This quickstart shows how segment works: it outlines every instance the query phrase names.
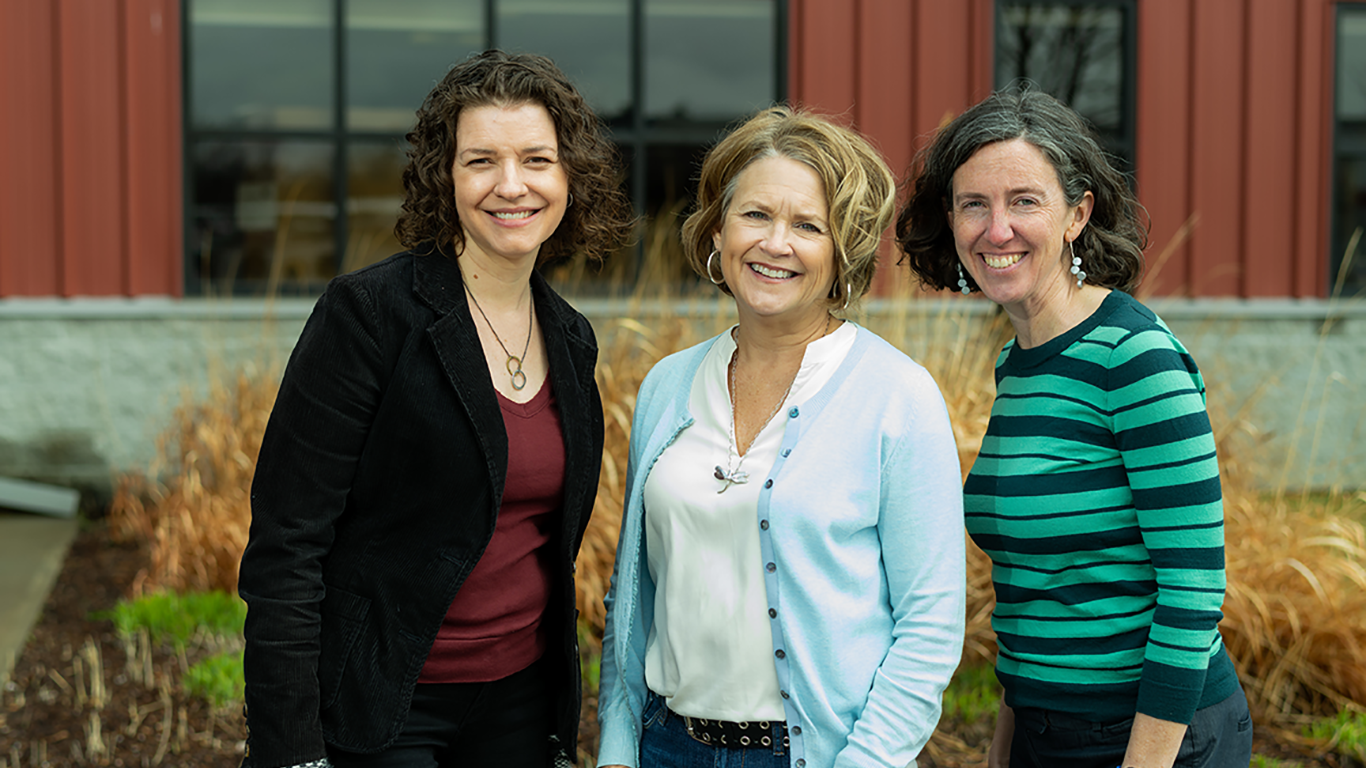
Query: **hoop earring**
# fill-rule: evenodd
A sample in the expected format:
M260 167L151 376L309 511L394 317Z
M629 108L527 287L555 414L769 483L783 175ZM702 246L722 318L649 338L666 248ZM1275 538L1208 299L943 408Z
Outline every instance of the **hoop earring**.
M961 263L957 263L957 268L958 278L957 282L960 292L965 295L969 294L971 290L967 282Z
M719 250L714 249L709 255L706 264L706 274L710 281L715 285L720 286L725 283L724 274L722 275L722 279L718 280L713 277L712 264L714 258L719 255Z
M840 309L841 312L845 312L848 310L852 295L852 281L846 281L844 285L845 289L844 301Z
M1075 255L1074 241L1068 241L1069 248L1072 258L1071 260L1072 264L1070 271L1076 278L1076 284L1078 289L1082 288L1087 275L1081 268L1082 262L1081 258Z
M568 199L567 203L566 208L573 206L574 202L574 197L571 190L568 194Z

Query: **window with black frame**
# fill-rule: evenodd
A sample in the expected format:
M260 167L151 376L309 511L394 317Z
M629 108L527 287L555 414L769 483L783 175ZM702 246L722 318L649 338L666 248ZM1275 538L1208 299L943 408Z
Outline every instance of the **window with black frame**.
M1121 169L1131 173L1134 166L1135 126L1136 0L1053 0L1049 2L1031 2L1027 0L999 0L996 4L995 83L998 88L1025 81L1067 103L1091 122Z
M1334 151L1332 228L1329 283L1329 291L1341 290L1343 296L1359 297L1366 293L1366 202L1366 6L1340 4L1337 11Z
M186 0L185 27L186 286L188 294L316 293L334 275L380 260L399 249L391 233L401 200L404 135L423 96L454 62L488 46L547 54L572 78L611 129L628 163L627 190L648 223L642 245L616 257L603 269L582 274L587 291L604 282L636 280L642 266L657 267L649 242L671 240L649 235L653 227L677 228L677 214L686 208L701 154L732 121L781 98L783 0L289 0ZM674 263L669 273L685 280L685 270Z

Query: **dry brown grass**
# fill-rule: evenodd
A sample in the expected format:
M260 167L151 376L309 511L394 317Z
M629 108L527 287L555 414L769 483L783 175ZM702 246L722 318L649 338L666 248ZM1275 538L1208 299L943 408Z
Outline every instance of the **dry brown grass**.
M275 376L237 373L227 381L214 381L205 397L199 399L187 393L158 444L158 459L145 475L126 475L119 480L110 512L111 529L118 539L150 542L151 564L133 586L136 593L154 589L235 591L241 555L246 543L250 519L249 492L264 429L279 386Z
M1254 490L1258 446L1238 413L1224 417L1218 391L1211 394L1226 493L1229 587L1222 633L1243 679L1259 723L1290 727L1308 716L1332 713L1347 705L1366 706L1366 538L1360 521L1366 518L1366 497L1337 494L1288 500ZM275 377L237 374L229 384L213 387L206 398L185 400L160 446L163 460L144 477L123 478L112 514L119 534L152 542L153 563L139 586L178 589L233 588L249 521L248 489L261 436L275 393ZM606 445L595 511L578 562L579 609L597 641L604 621L602 598L608 590L622 508L631 417L639 384L655 360L717 333L732 321L729 300L719 301L708 285L703 299L666 295L634 299L622 318L598 323L601 352L597 377L605 407ZM964 469L970 466L984 433L994 392L992 367L1009 327L998 315L966 311L967 303L921 304L906 288L892 311L859 320L924 364L938 380L948 404ZM969 543L968 626L964 662L990 662L996 651L989 620L993 603L989 560Z

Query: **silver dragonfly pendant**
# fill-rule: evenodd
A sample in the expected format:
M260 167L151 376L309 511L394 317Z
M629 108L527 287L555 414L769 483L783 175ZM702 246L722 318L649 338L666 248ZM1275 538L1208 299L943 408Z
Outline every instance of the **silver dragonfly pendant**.
M733 485L742 484L749 482L748 474L738 467L729 470L723 469L720 465L716 465L714 469L714 477L726 483L717 493L723 493Z

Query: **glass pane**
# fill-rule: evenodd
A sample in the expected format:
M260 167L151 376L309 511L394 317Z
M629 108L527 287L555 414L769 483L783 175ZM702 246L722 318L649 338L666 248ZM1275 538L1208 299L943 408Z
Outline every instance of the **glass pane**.
M331 143L300 141L202 141L195 144L190 152L194 184L192 206L193 247L191 273L197 273L205 292L231 292L236 288L255 293L289 284L292 289L319 290L336 272L334 237L333 152Z
M645 37L643 49L645 117L655 123L727 123L771 104L776 96L775 0L645 0Z
M1125 136L1130 135L1124 123L1130 113L1125 104L1124 71L1127 59L1124 9L1113 4L1087 4L1036 2L1002 2L998 7L995 77L997 86L1003 87L1018 79L1026 79L1071 106L1091 121L1111 150L1131 162L1130 149L1123 145Z
M609 122L622 122L629 119L631 107L630 0L502 0L497 3L496 46L510 51L536 53L550 57L569 77L602 119Z
M1338 66L1336 82L1336 112L1340 120L1366 121L1366 7L1350 7L1340 5L1337 46Z
M1341 275L1343 282L1342 296L1360 296L1366 293L1366 8L1341 5L1338 18L1335 109L1337 120L1335 140L1334 197L1330 291ZM1346 274L1340 274L1348 247L1356 234L1358 242Z
M346 0L347 71L347 122L349 130L406 132L413 124L415 111L429 91L455 63L485 47L484 0Z
M699 279L685 260L681 246L681 227L695 200L696 182L707 147L695 145L656 145L648 148L646 154L647 163L645 196L646 202L645 253L641 279L674 285L692 285Z
M401 175L406 162L403 145L398 141L367 143L353 143L348 150L347 246L342 262L342 272L349 272L380 260L402 249L392 232L404 197Z
M329 129L333 122L333 47L332 4L329 0L291 0L287 4L272 0L193 0L189 7L190 96L192 121L195 128L306 129Z

